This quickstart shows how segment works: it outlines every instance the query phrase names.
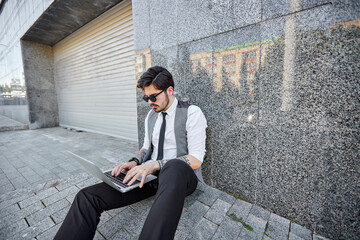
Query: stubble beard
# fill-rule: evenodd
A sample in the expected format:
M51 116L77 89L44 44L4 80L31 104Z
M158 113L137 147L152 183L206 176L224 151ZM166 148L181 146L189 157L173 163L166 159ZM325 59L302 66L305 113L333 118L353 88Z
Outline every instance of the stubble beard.
M166 109L170 101L169 98L168 94L165 92L166 96L166 105L165 105L163 109L162 107L162 109L157 111L157 110L154 109L154 111L158 113L158 112L162 112L165 108ZM160 105L155 105L158 106Z

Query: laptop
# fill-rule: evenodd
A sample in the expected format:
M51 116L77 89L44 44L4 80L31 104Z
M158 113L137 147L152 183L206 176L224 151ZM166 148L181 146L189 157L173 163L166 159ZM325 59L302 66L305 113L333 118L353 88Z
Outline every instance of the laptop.
M94 164L90 161L72 152L68 151L66 152L70 154L70 155L85 168L89 173L95 177L96 177L115 189L123 193L127 192L138 187L139 187L141 181L141 177L136 180L131 186L127 186L129 185L123 183L123 179L124 179L126 175L126 171L123 170L117 177L111 175L112 170L110 170L103 172ZM153 175L148 175L145 180L144 184L154 180L158 178L157 177Z

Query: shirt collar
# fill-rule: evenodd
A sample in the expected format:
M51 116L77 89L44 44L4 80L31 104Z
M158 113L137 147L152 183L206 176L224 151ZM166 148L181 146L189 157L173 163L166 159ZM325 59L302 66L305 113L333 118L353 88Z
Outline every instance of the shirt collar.
M178 104L178 101L176 97L174 97L174 100L171 106L164 112L168 113L166 114L170 116L175 113L176 108Z

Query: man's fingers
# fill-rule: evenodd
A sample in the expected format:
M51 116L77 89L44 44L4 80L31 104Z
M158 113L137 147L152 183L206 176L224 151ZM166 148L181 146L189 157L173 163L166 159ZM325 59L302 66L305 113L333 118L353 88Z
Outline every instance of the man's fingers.
M124 179L123 183L125 183L129 181L136 173L136 169L133 168L132 170L128 171Z
M116 176L115 174L116 177L120 174L123 169L125 169L124 166L119 166L116 172Z
M119 165L115 167L114 168L111 173L112 176L116 176L114 175L116 174L119 167Z
M141 176L141 174L139 171L137 174L133 176L131 180L127 185L130 186Z
M128 184L126 185L130 186L141 176L141 172L136 173L134 176L133 176L129 182L127 181L124 183L128 182Z
M144 184L146 178L146 174L143 174L142 177L141 182L139 187L142 188Z

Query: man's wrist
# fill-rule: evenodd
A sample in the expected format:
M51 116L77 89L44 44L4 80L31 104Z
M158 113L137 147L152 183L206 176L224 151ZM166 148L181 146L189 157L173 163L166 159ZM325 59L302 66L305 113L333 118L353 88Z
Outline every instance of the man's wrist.
M156 161L159 169L157 170L161 170L165 164L166 164L167 160L158 160Z
M131 158L128 162L134 162L137 164L135 165L140 165L140 163L139 159L138 159L135 157Z

